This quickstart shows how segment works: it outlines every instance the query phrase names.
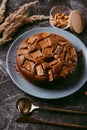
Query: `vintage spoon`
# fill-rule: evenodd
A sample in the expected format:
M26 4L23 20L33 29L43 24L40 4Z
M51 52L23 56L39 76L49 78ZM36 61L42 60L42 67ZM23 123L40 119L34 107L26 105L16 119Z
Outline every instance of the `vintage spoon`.
M85 112L70 110L60 109L56 108L44 107L35 106L29 99L24 97L25 98L21 98L17 101L16 106L20 113L21 112L23 114L29 114L33 112L35 110L48 110L58 112L69 113L74 114L87 115L87 112Z

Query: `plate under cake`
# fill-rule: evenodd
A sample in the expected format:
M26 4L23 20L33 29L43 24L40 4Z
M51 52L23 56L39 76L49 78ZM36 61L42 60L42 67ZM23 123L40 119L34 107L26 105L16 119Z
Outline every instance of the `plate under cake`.
M79 90L85 83L87 80L87 49L83 42L77 37L71 33L68 32L68 31L57 29L55 29L51 27L41 27L39 28L33 29L26 32L19 36L13 43L10 47L7 54L6 61L7 70L9 75L16 86L26 93L39 98L46 99L54 99L63 98L72 94ZM37 85L31 83L27 80L21 75L20 74L17 70L18 70L17 68L16 59L17 51L22 42L27 38L34 34L38 33L42 33L44 32L54 33L61 36L62 36L70 41L74 47L75 47L77 51L82 51L83 55L83 57L79 59L78 65L76 70L72 76L68 76L71 78L67 78L64 83L63 81L59 86L58 84L54 84L54 87L50 89L44 88ZM48 85L44 83L43 83L46 87Z

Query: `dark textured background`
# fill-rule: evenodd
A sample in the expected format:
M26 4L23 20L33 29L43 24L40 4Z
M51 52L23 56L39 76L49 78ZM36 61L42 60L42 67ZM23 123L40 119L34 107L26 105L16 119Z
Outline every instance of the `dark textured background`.
M72 130L74 129L60 127L54 126L43 125L31 124L16 123L15 120L16 118L20 116L19 112L16 110L16 106L15 106L17 99L24 96L27 97L32 100L32 102L36 105L43 106L47 106L52 107L69 109L83 111L87 111L87 96L84 95L84 91L87 90L87 84L84 85L79 91L72 95L62 99L50 100L45 100L36 98L26 94L23 92L18 88L14 84L8 75L6 71L6 56L8 49L12 42L12 41L4 45L0 46L0 130ZM83 43L87 46L87 0L39 0L39 2L36 6L32 7L29 11L29 14L33 15L34 14L40 14L49 15L49 12L51 8L52 7L59 4L68 6L72 9L78 9L82 11L84 18L85 24L84 31L80 34L79 35L74 33L75 35L81 39ZM30 116L33 117L34 117L38 119L49 121L61 122L68 123L75 123L85 125L87 125L87 116L83 116L66 114L53 112L40 111L36 111ZM14 40L21 34L26 31L34 28L39 27L50 26L49 21L41 21L37 22L32 23L34 24L29 24L25 26L20 27L16 33L14 34L13 39ZM22 5L27 2L30 2L30 0L8 0L6 14L4 15L8 16L8 15L16 10ZM0 0L0 4L1 4L1 0ZM70 32L69 28L68 31Z

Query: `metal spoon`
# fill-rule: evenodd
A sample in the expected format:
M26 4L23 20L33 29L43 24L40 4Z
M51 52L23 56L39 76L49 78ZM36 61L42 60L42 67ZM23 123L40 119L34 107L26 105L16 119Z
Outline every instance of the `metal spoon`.
M21 98L17 101L16 106L20 113L21 112L23 114L28 114L32 112L34 110L40 108L37 106L33 105L31 101L27 98Z
M25 98L21 98L17 101L16 106L20 113L21 112L23 114L29 114L33 112L35 110L48 110L58 112L69 113L74 114L87 115L87 112L85 112L70 110L60 109L56 108L44 107L35 106L29 99L24 97Z

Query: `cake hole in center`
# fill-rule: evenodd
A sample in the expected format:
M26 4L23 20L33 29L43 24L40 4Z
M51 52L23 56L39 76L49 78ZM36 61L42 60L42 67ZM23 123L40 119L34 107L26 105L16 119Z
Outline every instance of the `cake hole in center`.
M44 61L48 63L49 63L54 60L54 57L52 56L50 57L45 57Z

